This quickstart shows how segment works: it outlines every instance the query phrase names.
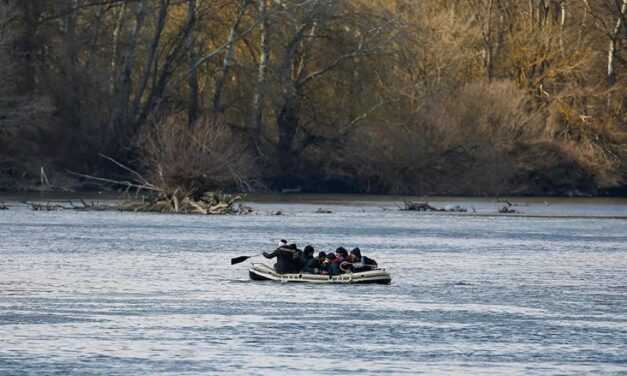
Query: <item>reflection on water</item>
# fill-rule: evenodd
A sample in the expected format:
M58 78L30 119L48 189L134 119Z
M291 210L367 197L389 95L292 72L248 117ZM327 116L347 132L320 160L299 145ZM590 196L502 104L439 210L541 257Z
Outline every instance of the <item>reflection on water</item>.
M467 217L400 212L393 210L395 200L340 202L329 196L320 200L301 203L261 200L253 204L262 214L237 217L167 216L154 214L55 212L38 214L17 205L0 213L0 375L204 375L213 374L258 375L509 374L627 374L627 221L612 219L581 219ZM319 286L248 282L247 263L231 266L229 259L241 255L254 255L275 245L283 236L302 245L309 241L322 250L358 246L392 272L393 282L390 286ZM554 214L613 216L627 215L625 202L567 200L559 202L531 202L524 211ZM481 211L494 210L494 201L463 201ZM334 214L314 214L320 205L333 210ZM266 215L276 209L288 213L283 216Z

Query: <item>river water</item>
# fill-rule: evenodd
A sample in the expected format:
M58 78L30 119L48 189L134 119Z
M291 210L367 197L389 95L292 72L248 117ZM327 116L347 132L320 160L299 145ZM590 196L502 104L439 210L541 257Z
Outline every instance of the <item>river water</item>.
M518 208L533 217L488 216L497 205L490 201L455 201L487 216L465 216L397 211L394 201L349 199L300 201L265 199L249 204L258 210L257 215L214 217L103 212L36 212L12 202L10 210L0 211L0 375L408 375L423 374L532 375L627 374L627 220L613 218L627 215L627 201L529 201ZM358 246L392 273L391 286L311 286L248 281L247 263L231 266L230 258L272 249L280 237L325 250ZM332 215L313 213L319 206L333 211ZM280 209L285 215L270 215Z

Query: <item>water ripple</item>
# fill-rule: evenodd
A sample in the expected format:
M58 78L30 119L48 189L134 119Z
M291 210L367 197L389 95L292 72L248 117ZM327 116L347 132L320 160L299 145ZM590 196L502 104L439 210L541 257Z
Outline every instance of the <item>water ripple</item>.
M627 374L627 222L608 219L487 218L483 217L422 216L383 210L376 204L332 205L334 215L314 215L315 206L281 204L289 215L232 217L172 216L125 213L34 213L20 208L0 215L0 375L339 375L404 375L431 374L532 375ZM392 272L394 282L388 286L315 286L249 282L246 264L231 266L229 260L234 256L258 254L286 236L300 244L311 242L322 250L358 246ZM603 207L573 208L574 213L607 210ZM278 204L261 204L268 212Z

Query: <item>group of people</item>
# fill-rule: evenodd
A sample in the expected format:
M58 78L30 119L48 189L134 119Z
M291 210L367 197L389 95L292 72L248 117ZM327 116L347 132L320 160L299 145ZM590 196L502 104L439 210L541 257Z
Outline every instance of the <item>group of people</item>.
M377 265L376 261L365 256L362 256L359 248L355 248L349 252L345 248L341 247L337 248L334 252L326 253L321 251L315 256L315 249L309 244L302 251L294 244L288 244L286 240L281 240L277 249L270 253L263 251L263 256L269 259L276 257L277 261L274 267L275 271L279 273L302 273L337 275L349 272L361 272L376 269Z

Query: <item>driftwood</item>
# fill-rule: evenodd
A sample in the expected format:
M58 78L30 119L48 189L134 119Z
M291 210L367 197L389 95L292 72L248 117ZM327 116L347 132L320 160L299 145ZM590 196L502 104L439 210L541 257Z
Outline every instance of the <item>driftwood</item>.
M497 202L499 203L503 203L507 205L507 207L510 207L515 205L510 201L506 199L498 199Z
M33 211L57 211L67 209L67 207L61 204L48 202L44 203L30 202L25 202L25 204L30 205Z
M243 215L250 214L254 213L254 209L252 207L246 206L242 204L239 204L238 209L238 214Z
M136 198L142 192L147 192L142 198L125 202L115 207L116 210L126 211L192 214L214 215L225 214L251 214L254 209L236 203L241 200L243 196L211 192L206 192L199 196L198 191L192 189L186 190L180 187L169 187L164 183L160 185L150 181L136 171L105 155L99 155L132 175L131 181L122 181L68 171L72 174L87 179L104 183L125 187L125 193L133 189L137 191ZM83 207L87 210L91 208L99 210L96 206L89 206L83 202Z
M444 208L438 208L431 205L427 202L423 202L405 201L404 203L404 207L401 207L400 210L409 211L417 211L440 212L456 212L460 213L467 212L467 209L458 205L448 205Z
M249 214L253 212L253 209L236 203L242 199L242 196L210 192L204 193L201 198L195 199L178 189L169 195L164 193L139 201L131 201L121 204L119 209L123 211L171 213L213 215L236 214Z
M506 199L500 199L496 202L505 204L498 211L498 213L505 214L514 214L519 212L517 210L512 207L514 206L518 206L518 204L513 203L510 201Z
M334 211L327 209L319 208L314 212L317 214L332 214L333 212Z
M70 200L70 204L73 210L82 211L98 211L115 210L117 206L108 205L92 201L88 203L82 199L78 199L81 205L76 205Z
M464 213L468 211L468 209L463 207L459 205L447 205L446 207L445 205L444 211L449 212L453 212Z
M401 208L401 210L406 211L424 211L441 212L446 211L443 209L434 207L427 202L404 201L404 207Z
M63 210L86 211L95 211L116 210L116 206L108 205L100 203L94 202L87 203L83 199L79 199L80 204L76 204L72 201L62 202L33 202L25 201L23 202L25 205L30 206L32 210L37 211L56 211Z
M236 203L243 197L219 193L206 193L199 199L195 200L176 190L170 197L164 194L139 200L128 201L120 204L113 204L109 205L96 202L89 202L79 199L79 204L72 201L62 202L23 202L35 211L57 211L62 210L85 211L117 211L149 212L170 213L195 214L213 215L226 214L250 214L254 212L253 208ZM1 210L3 205L0 205Z
M529 206L528 203L521 203L513 202L509 200L505 199L498 199L497 202L498 203L506 204L508 208L509 207L516 207ZM546 206L546 201L545 204Z

